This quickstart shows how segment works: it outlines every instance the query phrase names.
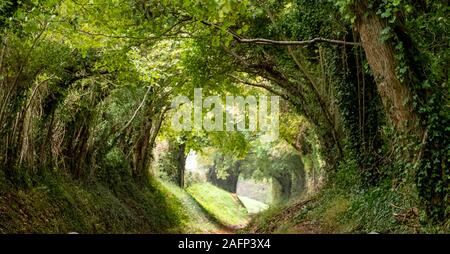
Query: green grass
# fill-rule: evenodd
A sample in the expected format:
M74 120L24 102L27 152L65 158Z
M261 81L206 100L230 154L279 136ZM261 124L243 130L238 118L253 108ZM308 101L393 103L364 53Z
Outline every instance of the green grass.
M367 233L371 232L388 233L450 233L450 221L444 222L440 225L430 225L421 221L424 217L424 212L419 205L417 197L412 187L412 183L397 184L394 188L390 179L382 181L376 186L368 187L361 187L359 176L355 168L347 164L343 165L348 167L338 171L329 177L329 181L324 188L312 197L304 197L304 200L312 200L303 205L298 205L302 200L292 200L287 203L272 207L256 215L244 232L259 233Z
M256 214L267 209L268 207L269 206L264 203L259 201L248 197L243 196L239 196L239 198L242 202L247 210L249 214Z
M211 215L216 221L228 227L238 227L242 226L246 224L249 218L249 216L245 208L241 204L238 199L228 192L208 183L198 183L191 186L187 189L188 193L204 208L207 213Z
M187 192L176 185L165 181L161 181L161 184L166 188L168 192L172 193L181 203L187 216L187 217L183 222L183 233L211 233L216 232L221 230L219 225L213 222L198 203Z
M50 173L48 175L32 178L29 186L13 185L0 173L0 233L67 233L73 231L81 233L175 233L182 232L181 225L186 216L181 203L158 183L154 181L146 185L139 185L130 180L124 180L115 184L114 187L98 182L89 184L74 180L67 176Z

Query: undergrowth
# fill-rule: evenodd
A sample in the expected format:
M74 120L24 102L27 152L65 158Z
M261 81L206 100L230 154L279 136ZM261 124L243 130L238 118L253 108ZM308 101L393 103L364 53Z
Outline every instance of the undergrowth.
M75 181L70 176L55 172L43 172L30 177L26 172L16 171L14 178L22 179L20 186L0 171L0 233L66 233L70 232L89 233L171 233L182 232L180 226L185 218L180 202L155 181L151 181L147 184L137 184L130 178L123 176L118 182L92 181Z
M350 161L342 164L340 169L329 176L328 181L320 192L313 196L305 197L301 200L292 200L286 204L271 208L259 214L254 219L244 231L248 232L269 233L376 233L450 233L450 221L444 221L439 224L432 224L426 220L425 211L420 208L418 199L411 182L396 183L396 178L391 175L382 179L376 186L368 187L363 187L355 163Z

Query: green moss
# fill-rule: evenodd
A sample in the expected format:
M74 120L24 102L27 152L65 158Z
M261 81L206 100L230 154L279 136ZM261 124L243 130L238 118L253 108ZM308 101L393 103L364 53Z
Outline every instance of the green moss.
M212 221L209 214L205 213L204 209L194 200L192 196L188 194L185 190L172 183L164 181L161 181L161 183L174 197L180 201L187 216L183 219L183 228L185 233L209 233L216 232L221 230L221 226L217 224Z
M231 227L237 227L242 226L246 224L249 218L248 214L246 210L241 204L238 199L228 192L208 183L199 183L191 186L187 189L188 193L192 195L192 196L205 210L208 213L218 222L226 226Z
M247 210L249 214L256 214L268 208L268 205L257 200L243 196L239 196L239 198L244 205Z
M417 194L413 187L412 179L399 183L386 178L376 186L368 188L362 185L360 177L353 162L347 162L342 164L339 170L329 176L329 180L321 191L312 197L305 197L312 200L304 205L299 205L301 201L296 201L276 207L272 207L256 216L246 230L247 232L270 233L367 233L371 232L388 233L450 233L450 221L439 224L430 224L425 215L425 211L420 208Z
M152 182L145 186L137 185L130 180L119 183L115 191L101 183L88 184L75 181L66 176L56 175L51 175L40 179L36 185L28 188L22 187L17 188L7 183L4 178L0 180L0 217L0 233L65 233L73 231L84 233L161 233L182 232L181 223L185 216L181 203L156 182Z

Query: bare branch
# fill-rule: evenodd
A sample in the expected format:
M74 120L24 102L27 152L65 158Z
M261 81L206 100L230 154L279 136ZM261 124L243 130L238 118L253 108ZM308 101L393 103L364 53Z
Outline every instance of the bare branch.
M251 43L265 45L271 45L292 46L296 45L298 46L312 44L316 43L325 42L333 44L338 44L348 46L353 46L360 45L359 43L342 41L340 40L329 39L318 37L310 40L300 41L279 41L261 38L247 39L236 36L233 35L234 39L238 41L240 43Z
M308 45L316 43L322 43L322 42L347 46L359 46L360 44L356 42L350 42L339 40L325 38L319 37L308 40L299 41L281 40L282 41L262 38L244 38L239 35L231 29L225 30L239 43L244 43L264 45L268 45L291 46L301 46ZM201 21L203 24L214 27L221 30L223 28L219 25L211 23L205 21Z
M145 102L147 97L151 90L151 86L149 86L147 91L144 96L140 104L135 111L132 116L119 133L123 133L131 124L136 116L139 110L141 109Z

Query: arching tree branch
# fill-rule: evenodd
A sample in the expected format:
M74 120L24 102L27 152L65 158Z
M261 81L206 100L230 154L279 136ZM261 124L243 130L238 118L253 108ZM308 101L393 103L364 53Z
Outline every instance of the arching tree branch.
M283 40L274 40L262 38L244 38L232 30L227 28L226 32L233 36L234 40L240 43L256 44L263 45L268 45L291 46L301 46L308 45L316 43L322 43L322 42L347 46L360 46L360 44L356 42L350 42L339 40L325 38L319 37L308 40L297 41ZM221 30L223 28L219 25L211 23L204 21L200 21L205 25L214 27Z

